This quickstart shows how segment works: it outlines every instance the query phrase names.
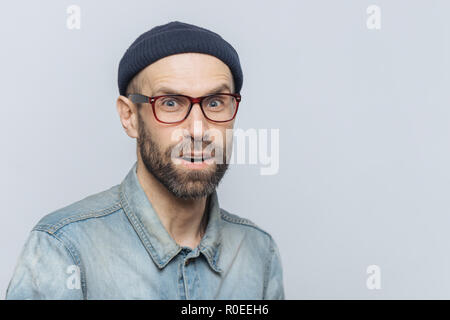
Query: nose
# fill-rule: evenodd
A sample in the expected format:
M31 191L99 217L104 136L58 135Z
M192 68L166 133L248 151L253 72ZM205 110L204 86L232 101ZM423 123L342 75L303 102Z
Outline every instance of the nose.
M201 107L199 103L194 103L187 119L184 121L191 136L194 140L201 141L205 132L208 128L208 122L202 112Z

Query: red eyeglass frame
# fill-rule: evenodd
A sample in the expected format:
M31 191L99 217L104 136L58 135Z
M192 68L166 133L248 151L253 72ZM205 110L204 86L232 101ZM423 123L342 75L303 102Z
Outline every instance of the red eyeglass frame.
M158 122L166 124L178 124L184 121L189 115L191 111L194 104L199 103L200 108L205 118L213 122L220 123L228 122L233 120L236 116L241 99L241 95L236 93L219 93L198 97L191 97L186 95L178 94L172 94L155 96L151 97L140 94L128 94L127 96L132 102L137 103L150 103L152 106L152 110L155 118ZM168 122L162 121L157 117L155 109L155 103L157 99L164 97L170 97L173 96L179 96L188 98L190 101L190 106L188 111L186 115L182 120L175 122ZM221 121L211 119L206 115L202 105L202 101L206 98L218 95L226 95L235 97L236 101L236 108L233 115L231 119L227 120L219 120Z

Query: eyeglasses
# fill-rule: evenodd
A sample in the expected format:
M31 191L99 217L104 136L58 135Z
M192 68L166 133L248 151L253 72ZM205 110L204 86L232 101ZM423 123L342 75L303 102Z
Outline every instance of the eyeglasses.
M241 98L240 94L223 93L214 94L195 98L184 95L174 94L149 97L141 94L130 94L127 96L133 103L149 103L152 105L153 113L157 121L167 124L171 124L180 123L186 119L195 103L199 103L203 114L208 120L221 123L230 121L235 118Z

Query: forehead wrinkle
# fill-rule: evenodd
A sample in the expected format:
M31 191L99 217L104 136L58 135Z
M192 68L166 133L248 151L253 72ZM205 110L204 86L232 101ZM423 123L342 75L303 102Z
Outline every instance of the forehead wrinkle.
M200 81L195 78L191 77L187 79L178 77L175 75L162 75L155 77L149 87L152 95L167 94L173 94L171 93L190 95L194 91L203 94L212 93L214 90L223 85L228 87L228 92L234 92L234 87L233 78L226 74L217 75L209 77L204 81ZM194 84L191 86L188 84L190 83ZM221 91L225 91L224 87Z
M182 90L178 90L172 87L166 86L160 86L154 91L153 95L174 94L178 94L189 95L188 91ZM212 87L208 90L204 90L202 95L206 95L216 93L231 93L232 89L230 87L227 83L223 83L216 86Z
M152 91L146 93L154 95L156 89L162 86L178 90L178 92L187 94L193 91L200 93L205 92L204 88L212 81L225 82L231 86L231 92L234 92L234 80L230 68L224 62L217 58L206 54L194 53L183 53L163 58L144 68L143 73L145 77L142 83L144 88ZM211 89L215 86L207 86Z

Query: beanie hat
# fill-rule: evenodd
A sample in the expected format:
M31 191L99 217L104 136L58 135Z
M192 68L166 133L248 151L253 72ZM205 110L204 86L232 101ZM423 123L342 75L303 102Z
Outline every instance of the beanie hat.
M144 33L137 38L126 51L119 64L118 77L118 84L120 95L126 95L126 88L133 77L143 69L154 62L169 55L192 52L208 54L214 56L222 61L229 67L234 79L235 93L240 93L243 81L243 76L238 55L234 48L219 35L209 30L190 24L177 21L173 21L163 25L157 26Z

